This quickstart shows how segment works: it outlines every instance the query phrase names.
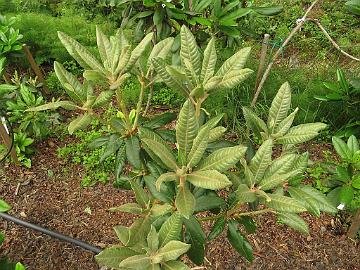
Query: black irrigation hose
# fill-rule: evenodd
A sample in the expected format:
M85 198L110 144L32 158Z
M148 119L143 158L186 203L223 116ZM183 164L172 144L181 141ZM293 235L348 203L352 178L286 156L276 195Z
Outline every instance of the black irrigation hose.
M32 229L39 232L43 233L52 237L75 245L98 254L103 250L87 243L83 241L69 237L64 235L47 229L42 227L22 220L8 214L0 212L0 217L4 218L4 219L12 222L21 226ZM0 160L0 163L6 159L6 158L10 153L13 147L14 143L14 137L10 123L8 122L6 118L5 117L5 122L8 133L11 139L11 146L8 151L8 152L4 157L4 158ZM0 123L2 123L4 118L0 115Z
M0 213L0 217L19 225L22 226L26 227L45 234L58 239L75 245L81 247L94 253L98 254L103 250L99 248L91 245L83 241L69 237L59 233L52 231L49 230L40 226L33 224L27 222L10 215L5 213Z

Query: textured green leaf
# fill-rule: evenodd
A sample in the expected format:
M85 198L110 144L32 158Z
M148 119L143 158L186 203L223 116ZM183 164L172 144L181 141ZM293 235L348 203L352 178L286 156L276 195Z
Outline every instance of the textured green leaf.
M230 89L236 86L240 83L247 79L253 72L251 69L245 68L246 69L235 70L231 71L224 75L222 80L218 86L218 89Z
M127 245L130 239L130 229L126 227L121 225L118 225L114 227L113 228L118 238L123 245Z
M320 208L319 204L315 198L314 198L309 194L300 189L293 187L289 187L288 191L291 196L292 197L297 200L303 202L304 205L309 212L318 217L320 216Z
M74 120L69 124L68 128L69 134L73 134L75 131L86 128L91 122L93 118L91 114L85 113Z
M143 178L148 189L154 198L158 199L160 201L170 203L172 200L174 195L167 185L161 185L160 190L159 192L156 188L155 182L156 184L156 178L151 175L147 175L143 177Z
M58 36L60 40L69 53L84 69L88 69L97 70L102 72L105 73L105 71L103 67L95 57L83 46L78 42L69 36L64 33L60 32L58 32Z
M138 137L135 135L132 136L127 138L125 142L126 148L126 155L128 160L130 164L136 168L140 168L141 167L140 152L140 143Z
M280 195L274 194L267 194L270 199L272 200L264 203L269 207L272 208L281 212L290 212L297 213L306 211L306 209L303 205L303 203L296 200L292 198Z
M333 206L329 200L323 193L316 189L310 186L306 185L303 185L298 187L300 189L304 192L306 193L317 201L319 206L320 210L331 214L335 214L337 211L337 209Z
M272 139L267 139L269 140L264 141L257 151L255 155L252 159L250 163L250 168L254 176L256 182L259 182L263 177L265 173L266 169L267 169L271 162L272 151L273 143Z
M246 147L241 145L238 146L230 147L220 149L215 151L202 161L200 163L198 167L198 170L204 171L209 170L216 170L220 172L223 172L227 170L236 164L245 153L246 151Z
M216 74L216 76L218 76L222 77L232 71L244 69L243 68L250 54L251 47L247 47L240 50L232 56L225 61Z
M150 267L151 262L151 258L146 255L140 254L142 255L135 255L127 258L122 261L119 266L121 270L122 269L127 269L146 270L149 265Z
M174 38L173 37L169 37L157 43L153 48L148 58L148 64L147 62L148 68L152 65L152 59L156 58L155 57L163 59L167 58L166 57L169 53L173 44L174 40Z
M161 247L173 240L180 240L181 233L182 229L182 218L179 212L175 212L167 219L161 227L159 233L159 246Z
M220 127L216 127L210 130L209 134L209 138L208 139L209 143L212 142L216 141L222 137L225 133L227 129L225 127L219 126Z
M188 258L194 263L198 265L204 264L203 263L203 262L205 254L205 246L206 236L202 229L200 224L193 215L190 219L184 220L184 222L186 230L186 238L189 238L189 243L192 245L187 253Z
M111 58L112 57L111 52L111 44L108 38L107 37L101 30L97 25L96 27L96 31L97 45L100 56L103 63L106 62L109 64L110 64Z
M151 251L155 251L158 250L159 246L159 236L154 226L151 226L151 228L149 234L147 236L147 244Z
M201 69L201 54L197 44L195 38L189 29L184 25L181 28L180 34L181 40L180 57L183 65L185 65L185 61L187 61L191 65L191 69L193 69L196 75L200 75Z
M292 172L281 174L274 174L266 178L263 178L259 183L259 189L266 191L277 187L280 186L288 180L297 175L299 173L296 171L290 171Z
M176 119L176 114L170 112L166 112L155 116L148 121L143 124L144 127L155 129L159 128L167 124Z
M283 136L288 132L298 111L298 108L296 108L296 109L283 120L282 120L274 130L274 135L273 135L275 138Z
M155 262L158 260L160 262L165 262L175 260L180 256L188 251L190 247L190 245L179 241L173 240L172 240L167 243L161 248L159 249L154 258Z
M319 133L319 131L324 129L328 126L327 125L322 123L309 123L307 124L303 124L290 128L290 130L283 136L277 139L276 142L280 144L296 144L305 142L310 140L317 136Z
M242 225L243 225L245 229L248 234L252 234L256 232L257 226L256 222L249 216L241 216L237 218L236 217L236 222L237 221Z
M237 199L241 202L254 202L256 199L256 194L248 188L248 186L244 184L240 184L237 189L236 191L236 195Z
M166 146L158 141L154 140L154 139L142 137L142 141L155 155L159 157L164 164L170 169L175 170L177 169L177 164L174 156L173 155Z
M198 122L195 116L195 111L193 105L188 99L184 104L180 112L176 127L176 137L178 145L180 158L182 165L186 165L188 155L190 151L198 131Z
M232 185L232 183L227 177L227 176L215 170L202 170L200 171L194 171L190 174L186 174L186 180L193 184L195 186L202 188L214 190L221 189Z
M201 212L213 209L225 207L226 203L223 199L219 197L214 195L208 194L209 195L204 195L196 198L196 203L195 212Z
M120 247L112 246L114 247L107 248L97 255L95 256L96 262L101 266L113 267L111 268L119 269L119 266L122 261L127 258L133 256L138 255L138 253L131 249L126 247Z
M290 86L288 82L285 82L280 88L272 102L269 112L268 125L272 131L273 130L276 129L280 123L282 121L286 118L291 105L291 93Z
M305 234L309 234L309 230L307 225L303 219L296 214L292 213L287 213L283 212L285 213L278 213L278 218L279 222L283 223L296 230L300 232Z
M63 66L63 65L58 62L54 61L54 69L57 76L57 77L64 88L66 92L73 101L78 103L79 104L83 104L86 100L87 94L86 90L73 74L72 74L66 70Z
M123 168L125 164L126 156L126 147L124 143L119 149L116 155L115 164L115 177L117 181L119 179L121 174L122 174Z
M353 135L352 135L348 138L347 145L353 156L359 149L359 142L357 138Z
M208 128L204 128L206 129L201 129L197 135L194 140L190 151L187 160L187 167L190 168L196 166L203 157L203 156L208 144L209 132L210 132Z
M202 83L206 83L214 74L217 57L215 45L215 38L212 38L209 42L204 52L204 57L203 59L200 80Z
M244 237L238 229L237 222L236 222L232 220L228 222L228 230L227 237L230 243L236 250L240 255L245 257L248 261L252 262L254 258L253 256L253 252L252 247L245 237Z
M109 103L114 93L114 91L109 90L107 91L102 91L96 99L92 106L94 108L98 108L106 104L107 103Z
M246 122L247 127L249 127L254 133L258 138L261 138L261 134L259 133L263 132L267 133L267 127L264 121L255 114L250 108L244 107L242 108L244 117Z
M176 181L178 177L177 176L176 174L172 172L167 172L169 173L165 173L159 176L159 177L156 181L156 188L159 192L161 188L161 185L163 182Z
M129 231L129 238L127 243L124 244L127 246L134 246L135 244L140 245L145 245L146 237L148 234L150 230L152 222L152 220L148 215L144 217L137 219L130 227L128 231Z
M80 107L77 106L77 105L72 102L68 101L56 101L35 107L31 107L25 111L39 112L40 111L53 110L57 109L61 107L67 110L74 110Z
M352 181L352 187L358 189L360 189L360 173L359 173L355 175L354 174Z
M137 203L143 207L144 208L146 208L150 200L149 196L145 191L136 181L132 180L131 179L130 183L133 190L134 191Z
M131 69L136 62L143 53L148 45L149 45L153 37L153 33L152 32L148 34L143 38L143 39L134 49L131 53L131 54L130 58L127 64L127 69Z
M12 207L5 202L5 201L0 199L0 212L6 212L10 210L11 208Z
M332 136L332 142L335 149L339 156L346 160L351 160L352 158L352 153L348 146L343 140L339 138L334 136L333 138Z
M122 206L114 207L110 208L109 211L113 211L113 212L117 211L130 213L137 214L141 214L143 209L142 208L139 204L135 203L128 203L121 205Z
M265 178L267 178L275 174L283 174L289 172L293 167L293 166L297 159L298 155L296 154L291 153L289 154L285 154L279 157L272 161L270 165L266 170L264 177Z
M185 218L189 219L192 214L193 214L195 207L196 202L194 197L193 195L187 187L186 184L185 186L181 186L179 187L175 202L175 205L178 210Z
M225 229L226 221L225 217L221 216L223 217L218 218L214 223L210 232L207 238L208 240L209 241L210 241L214 239L220 235L224 230Z

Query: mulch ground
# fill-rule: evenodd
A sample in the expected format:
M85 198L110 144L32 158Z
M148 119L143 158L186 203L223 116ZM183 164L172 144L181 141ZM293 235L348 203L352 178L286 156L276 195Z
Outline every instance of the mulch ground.
M103 248L109 245L118 243L112 227L120 224L129 225L132 221L131 215L108 212L109 208L134 200L132 191L117 190L111 185L98 185L93 187L82 189L80 183L83 172L81 166L75 166L65 161L59 159L56 155L57 141L50 140L39 145L38 152L33 158L33 168L27 169L6 165L0 169L0 196L6 200L14 208L8 213L25 220L88 242L96 246ZM348 270L360 269L360 245L344 237L344 230L335 218L324 214L319 219L304 214L305 219L310 224L311 236L302 235L285 226L276 224L276 218L270 214L257 218L258 228L256 234L247 236L255 249L255 260L251 265L237 255L223 236L218 238L208 245L205 265L201 269L344 269ZM0 229L6 233L6 241L0 254L9 256L12 261L20 261L26 265L29 270L91 270L99 269L93 258L92 253L19 226L3 220L0 223ZM307 146L313 159L322 159L323 150L330 149L330 145L320 145L312 144ZM209 228L212 223L208 222L204 227Z

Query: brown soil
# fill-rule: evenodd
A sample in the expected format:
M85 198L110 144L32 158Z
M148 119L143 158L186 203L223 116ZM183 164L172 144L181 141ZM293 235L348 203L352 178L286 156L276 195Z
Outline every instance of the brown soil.
M133 200L133 192L115 189L110 185L100 185L84 189L79 186L83 172L81 167L74 166L57 158L56 153L57 142L50 140L39 145L39 152L33 159L33 166L31 170L8 165L0 169L0 195L13 206L11 214L28 221L85 241L102 248L112 244L118 243L112 227L119 224L128 225L133 221L130 215L119 213L111 213L107 209ZM310 225L311 232L310 236L301 235L285 226L277 224L273 215L265 215L258 218L258 233L247 236L255 249L255 260L251 265L236 254L223 235L208 245L205 267L196 269L347 269L360 269L360 248L358 244L344 237L344 231L334 218L326 215L316 218L306 215L304 217ZM0 251L4 255L9 256L11 260L23 262L31 270L65 270L94 270L99 268L93 258L92 253L2 220L0 224L0 230L5 231L6 236L5 249ZM322 152L330 146L307 145L314 159L322 158ZM210 221L205 227L211 226Z

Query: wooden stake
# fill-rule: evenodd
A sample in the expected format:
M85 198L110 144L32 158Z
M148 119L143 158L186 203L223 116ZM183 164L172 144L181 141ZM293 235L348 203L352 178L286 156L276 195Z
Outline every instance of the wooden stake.
M263 73L263 71L265 64L267 51L268 47L268 43L270 36L269 34L265 34L264 37L262 45L260 59L258 71L256 79L255 90L255 92L260 82L261 77Z
M23 43L22 48L29 62L32 69L37 77L38 81L44 84L45 84L45 81L43 73L40 68L35 61L27 45ZM48 88L44 85L43 89L44 89L45 94L47 94L49 93Z
M9 149L12 147L11 139L2 121L0 121L0 136L5 144L8 150ZM13 160L16 164L19 164L19 162L14 148L12 148L10 152L10 155Z

